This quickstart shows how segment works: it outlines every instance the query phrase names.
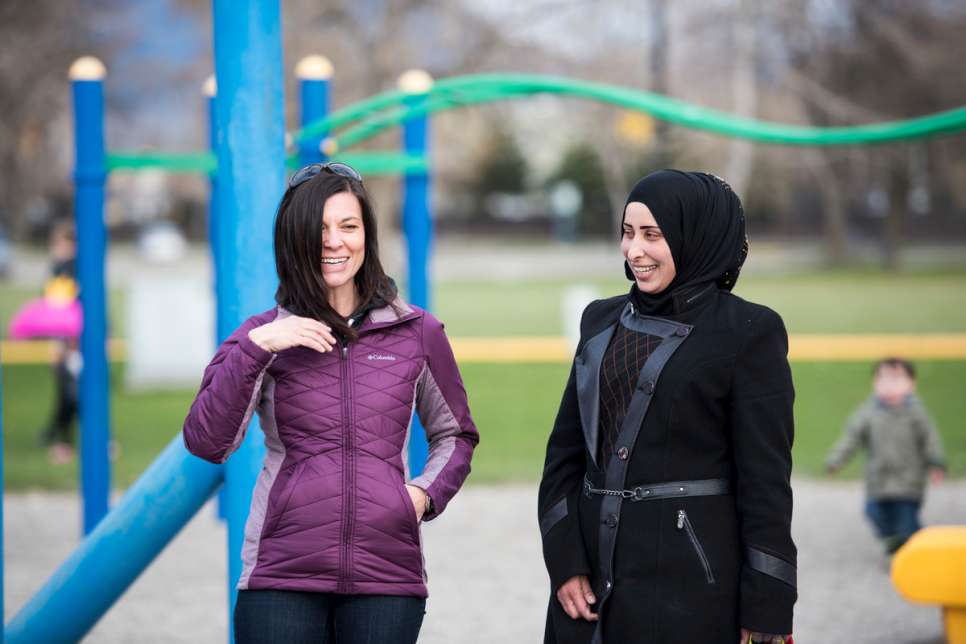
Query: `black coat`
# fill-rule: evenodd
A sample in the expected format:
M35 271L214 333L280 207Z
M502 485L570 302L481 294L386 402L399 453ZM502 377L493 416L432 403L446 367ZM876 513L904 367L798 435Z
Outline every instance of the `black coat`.
M795 582L796 549L791 537L792 495L790 484L794 392L787 357L787 335L779 314L711 286L677 299L673 318L637 315L627 295L594 302L584 311L577 353L550 438L539 496L539 519L551 589L545 641L558 644L601 642L635 644L735 644L740 627L776 634L792 633L792 610L797 597ZM598 375L602 356L617 324L665 338L644 365L614 450L605 463L594 463L597 445ZM596 593L599 625L567 617L554 593L567 578L587 574ZM712 495L646 499L654 484L724 478L729 491ZM638 500L592 494L584 490L585 474L594 488L617 490L642 486Z

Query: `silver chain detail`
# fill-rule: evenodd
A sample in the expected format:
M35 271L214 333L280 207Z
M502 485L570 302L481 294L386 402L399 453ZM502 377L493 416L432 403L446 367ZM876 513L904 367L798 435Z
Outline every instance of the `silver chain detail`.
M584 483L585 492L592 494L606 496L617 496L626 499L634 498L637 494L636 490L617 490L601 489L592 487L589 481L585 478Z

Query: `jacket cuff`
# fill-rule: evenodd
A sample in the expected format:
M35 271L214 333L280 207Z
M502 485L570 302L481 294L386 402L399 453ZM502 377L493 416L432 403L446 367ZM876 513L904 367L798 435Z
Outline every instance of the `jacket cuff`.
M797 589L777 577L756 570L746 561L742 567L740 593L740 626L751 631L784 635L793 633L793 607L797 597Z
M432 509L427 508L421 518L421 522L428 521L437 517L439 513L436 502L434 498L425 485L421 484L416 479L405 482L407 483L404 484L415 487L423 491L427 498L427 505L432 505Z
M264 349L251 340L247 331L238 336L238 347L249 357L257 362L261 366L267 365L273 358L276 354Z
M543 537L544 558L550 579L552 594L565 582L576 575L592 576L592 571L581 534L574 495L569 495L548 509L540 519L540 526Z

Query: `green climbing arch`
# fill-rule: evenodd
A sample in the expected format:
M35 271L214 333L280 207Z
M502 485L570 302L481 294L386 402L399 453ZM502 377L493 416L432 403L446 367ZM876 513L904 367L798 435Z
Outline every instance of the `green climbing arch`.
M806 127L742 118L650 92L611 85L550 76L518 74L484 74L454 77L437 81L426 95L415 96L399 91L386 92L334 112L292 134L291 140L296 144L328 136L324 144L327 153L358 168L364 174L393 174L426 169L426 159L390 152L346 153L348 149L412 117L463 107L542 94L578 97L646 113L657 119L685 127L763 143L800 146L861 145L939 136L966 130L966 106L907 120L841 127ZM173 172L214 172L217 163L211 153L179 154L117 152L107 156L108 169L160 168ZM293 154L287 159L290 166L297 165L297 156Z

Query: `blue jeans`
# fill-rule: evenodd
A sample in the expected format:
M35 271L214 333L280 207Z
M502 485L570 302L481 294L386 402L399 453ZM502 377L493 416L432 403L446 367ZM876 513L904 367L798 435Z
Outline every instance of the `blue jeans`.
M873 524L879 537L889 541L888 547L892 551L896 550L913 534L921 528L919 517L921 501L913 499L895 499L883 500L869 499L866 503L865 513Z
M277 590L241 590L238 595L234 616L234 637L237 644L415 644L423 620L426 599L413 597L374 595L347 595Z

